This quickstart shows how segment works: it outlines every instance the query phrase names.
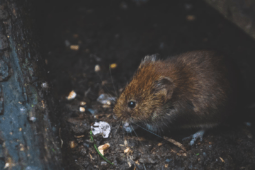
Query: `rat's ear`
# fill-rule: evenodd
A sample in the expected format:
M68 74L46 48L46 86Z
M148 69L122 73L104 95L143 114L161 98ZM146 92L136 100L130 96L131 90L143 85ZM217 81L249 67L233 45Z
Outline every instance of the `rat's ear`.
M155 54L152 54L154 55L149 55L145 56L143 60L141 62L139 68L148 63L152 63L156 61L157 60L157 56L159 55Z
M155 80L153 91L153 93L155 93L159 95L163 95L165 99L166 100L170 99L172 96L174 88L174 85L171 79L167 77L160 77L160 79L156 81Z

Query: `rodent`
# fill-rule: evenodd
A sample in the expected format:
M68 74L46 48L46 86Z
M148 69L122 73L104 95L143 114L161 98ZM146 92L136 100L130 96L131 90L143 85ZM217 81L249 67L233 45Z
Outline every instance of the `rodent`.
M163 132L167 130L183 128L198 128L205 129L214 127L232 118L239 110L236 108L240 105L238 100L240 91L239 82L236 69L223 55L213 51L192 51L171 57L165 60L158 60L156 55L146 56L142 61L138 69L130 83L126 86L117 101L113 110L114 114L123 122L130 124L138 124L154 132Z

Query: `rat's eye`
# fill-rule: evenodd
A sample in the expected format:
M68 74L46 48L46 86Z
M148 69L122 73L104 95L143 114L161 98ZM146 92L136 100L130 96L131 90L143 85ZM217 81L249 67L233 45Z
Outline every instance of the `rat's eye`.
M128 107L130 108L134 108L136 106L136 102L135 101L132 101L128 102Z

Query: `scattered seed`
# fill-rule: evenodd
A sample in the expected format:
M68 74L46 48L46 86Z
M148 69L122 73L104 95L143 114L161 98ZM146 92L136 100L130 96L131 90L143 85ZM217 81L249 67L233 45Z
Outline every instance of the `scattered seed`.
M86 104L86 102L82 101L80 103L81 106L85 106Z
M193 21L197 18L193 15L187 15L186 19L189 21Z
M69 94L67 98L66 96L67 100L69 100L74 99L76 96L77 95L74 91L73 89Z
M21 143L20 145L20 151L24 151L25 149L23 145Z
M45 107L45 103L42 99L41 104L42 102L42 108L44 108L45 110L46 105Z
M81 107L79 108L80 112L85 112L85 108L83 107Z
M92 160L94 160L94 159L90 153L89 153L91 161Z
M224 159L221 157L219 157L222 162L225 163Z
M124 145L127 146L128 144L127 140L124 140Z
M129 166L129 168L133 165L131 163L128 159L128 162L127 162Z
M162 146L163 144L162 143L158 143L158 146Z
M79 48L79 45L71 45L70 48L72 50L76 50L76 52Z
M102 105L103 108L110 108L110 105L104 104L106 105Z
M100 66L99 65L95 65L95 72L99 72L100 70Z
M110 68L113 69L117 67L117 64L116 63L112 63L111 65L110 63Z
M75 148L76 146L76 145L75 141L71 141L70 144L70 148Z
M79 135L81 136L75 136L75 138L81 138L85 136L83 135Z
M129 153L131 150L128 146L124 151L124 153Z
M110 147L110 144L109 143L105 143L107 144L101 145L99 146L98 149L101 154L104 155L104 151Z

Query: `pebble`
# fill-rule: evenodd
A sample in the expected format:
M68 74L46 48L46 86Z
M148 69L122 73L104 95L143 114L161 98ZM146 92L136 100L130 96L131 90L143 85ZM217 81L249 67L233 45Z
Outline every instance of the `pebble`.
M166 159L166 160L164 161L168 163L172 161L172 159Z
M99 72L100 70L100 66L99 65L95 65L95 72Z
M101 165L104 166L108 165L107 164L107 162L105 161L101 161Z

